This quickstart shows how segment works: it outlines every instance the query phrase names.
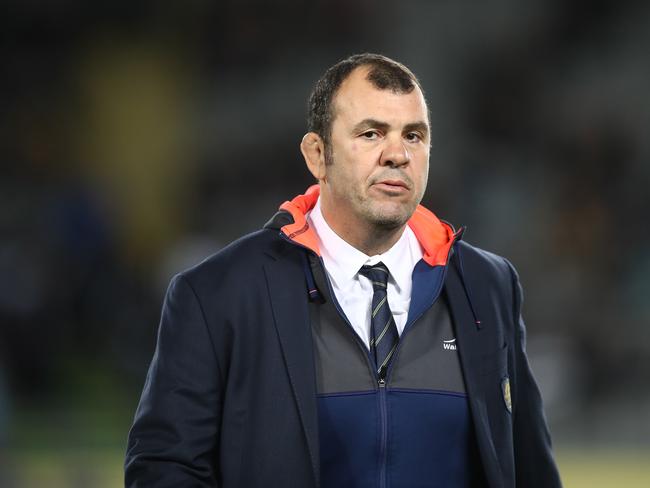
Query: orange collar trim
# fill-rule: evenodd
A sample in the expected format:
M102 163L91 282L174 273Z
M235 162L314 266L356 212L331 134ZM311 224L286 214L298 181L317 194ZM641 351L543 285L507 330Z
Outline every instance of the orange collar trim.
M447 261L450 250L457 236L454 232L452 226L439 220L435 214L421 205L418 205L415 211L409 220L408 224L424 250L423 260L431 266L445 266Z
M446 265L450 249L458 235L449 224L440 221L434 213L422 206L418 205L408 224L418 240L424 251L423 260L431 266ZM313 228L309 226L305 216L315 205L320 193L319 185L311 185L304 194L299 195L290 201L286 201L280 206L280 210L287 211L293 218L294 222L283 226L281 230L288 238L308 248L320 256L317 236Z
M317 184L309 187L305 193L297 196L290 201L286 201L280 206L280 210L288 211L293 218L294 222L284 226L280 229L288 238L310 249L320 256L320 251L318 245L318 239L314 229L309 226L305 216L315 205L319 196L320 189Z

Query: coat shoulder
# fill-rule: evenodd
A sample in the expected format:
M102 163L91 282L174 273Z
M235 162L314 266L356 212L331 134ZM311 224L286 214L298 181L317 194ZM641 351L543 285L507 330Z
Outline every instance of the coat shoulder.
M458 249L459 259L463 260L463 265L466 269L468 277L479 277L504 284L510 284L516 275L516 271L512 265L506 258L491 252L472 245L464 241L458 242Z
M260 276L266 263L273 261L286 252L290 245L280 237L277 230L269 229L262 229L237 239L220 250L209 256L199 263L181 272L176 275L185 278L196 291L215 288L222 284L253 282Z

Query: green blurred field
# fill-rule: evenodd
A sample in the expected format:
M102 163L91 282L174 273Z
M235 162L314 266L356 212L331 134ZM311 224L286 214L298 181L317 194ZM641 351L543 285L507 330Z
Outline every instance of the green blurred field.
M9 467L14 479L3 485L7 488L17 488L43 486L51 488L74 488L78 487L113 488L122 486L122 451L118 449L95 449L91 451L68 450L64 449L55 451L36 450L14 451L9 457ZM565 487L570 488L609 488L613 487L636 488L650 488L650 451L642 451L629 449L613 450L589 450L584 447L558 450L557 457Z
M568 488L603 488L607 487L634 488L650 488L650 450L637 450L629 448L613 450L607 449L592 449L584 447L582 448L562 449L558 450L557 459L564 484Z

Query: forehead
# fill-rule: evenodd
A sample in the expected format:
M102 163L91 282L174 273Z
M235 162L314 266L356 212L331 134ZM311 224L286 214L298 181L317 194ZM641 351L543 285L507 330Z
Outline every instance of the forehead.
M334 123L355 123L366 118L371 118L397 125L423 121L428 123L427 109L423 94L417 85L410 93L398 93L388 89L379 89L366 79L369 71L369 67L359 67L354 70L343 82L336 93L333 102Z

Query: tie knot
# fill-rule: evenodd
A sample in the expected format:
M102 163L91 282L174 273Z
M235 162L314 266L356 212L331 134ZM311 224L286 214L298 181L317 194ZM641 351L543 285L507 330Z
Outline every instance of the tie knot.
M389 272L386 266L381 262L377 263L377 264L370 266L367 265L362 267L359 271L359 273L367 278L371 281L373 286L373 290L381 290L386 291Z

